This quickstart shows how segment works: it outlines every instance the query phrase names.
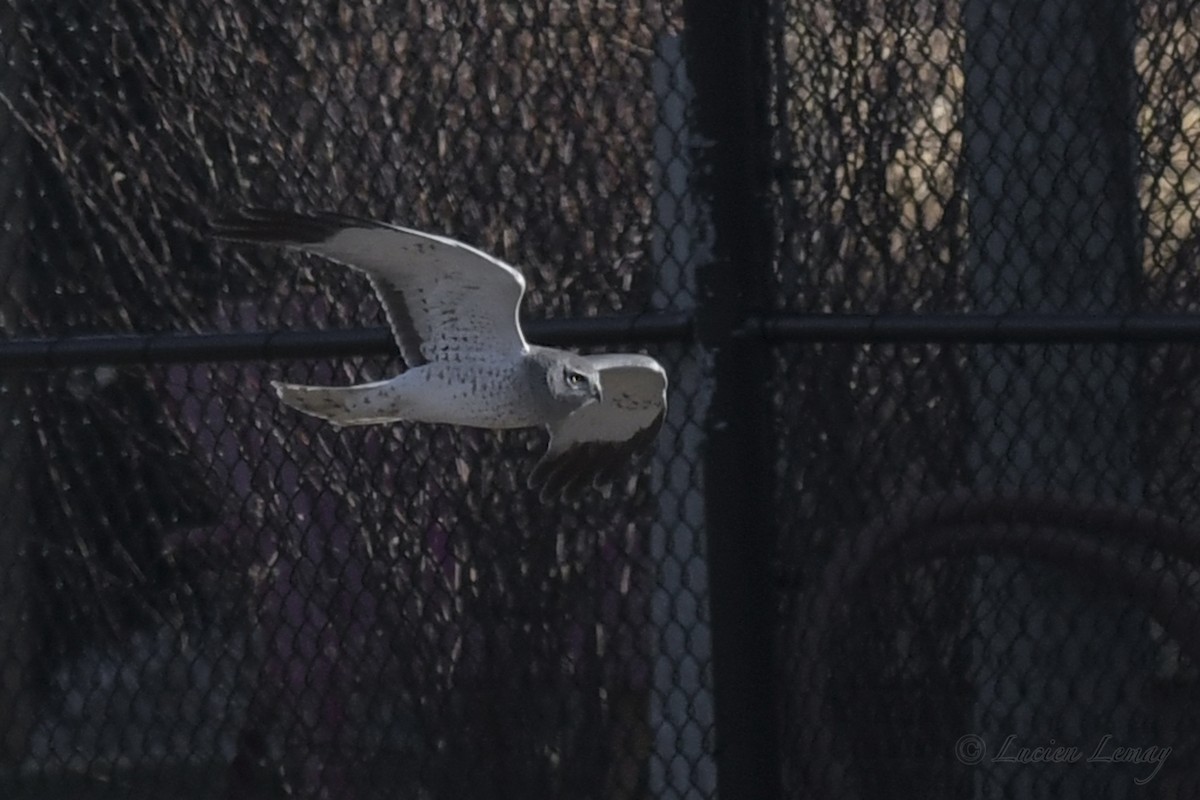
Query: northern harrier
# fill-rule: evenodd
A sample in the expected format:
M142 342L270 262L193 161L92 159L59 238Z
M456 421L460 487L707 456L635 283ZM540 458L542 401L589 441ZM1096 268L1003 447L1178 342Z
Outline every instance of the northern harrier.
M280 398L288 406L340 426L391 422L403 420L497 429L545 426L551 435L548 450L529 476L530 487L541 484L542 496L612 479L629 458L655 438L665 414L667 377L661 365L651 357L632 354L583 355L526 343L517 313L526 286L522 274L513 267L459 241L379 222L329 213L308 215L252 208L214 221L211 232L222 239L279 245L316 254L366 274L380 299L408 370L388 380L346 387L319 387L272 382Z

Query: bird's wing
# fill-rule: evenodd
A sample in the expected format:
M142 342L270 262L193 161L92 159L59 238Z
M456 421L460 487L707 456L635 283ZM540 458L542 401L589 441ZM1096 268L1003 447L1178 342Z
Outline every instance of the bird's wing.
M586 355L600 372L602 400L582 407L557 424L549 426L550 440L548 450L535 467L529 479L531 488L540 484L542 497L562 493L572 493L592 482L599 484L617 476L633 454L647 446L657 435L665 416L667 377L665 371L656 360L647 356L626 354Z
M379 296L406 364L410 367L441 360L459 360L484 354L522 353L526 348L517 315L526 282L518 269L456 240L370 220L330 213L306 214L260 209L246 209L212 221L211 232L221 239L274 244L313 253L365 273Z

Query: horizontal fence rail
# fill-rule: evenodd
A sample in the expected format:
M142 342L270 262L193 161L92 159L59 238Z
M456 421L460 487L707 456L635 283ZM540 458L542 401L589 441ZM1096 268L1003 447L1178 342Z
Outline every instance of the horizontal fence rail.
M750 318L739 331L742 337L759 336L774 343L955 343L966 344L1073 343L1118 344L1188 342L1200 344L1200 314L1063 315L890 314L874 315L778 313ZM93 335L50 338L17 338L0 341L0 370L57 369L87 366L322 358L395 355L396 347L389 330L383 327L353 329L180 334L174 333ZM692 338L692 316L687 312L528 321L523 324L529 339L545 345L582 346L627 343L687 342Z
M1136 314L1110 315L1026 314L823 314L781 313L764 316L750 322L743 331L747 335L757 334L776 342L941 343L1113 343L1200 342L1200 314Z
M51 338L19 338L0 342L0 370L55 369L85 366L222 361L241 361L385 355L398 353L390 331L385 327L351 329L180 334L174 333L101 335ZM528 337L541 344L581 346L630 341L651 342L684 340L690 337L691 316L685 312L636 315L617 315L593 318L526 321L523 326Z

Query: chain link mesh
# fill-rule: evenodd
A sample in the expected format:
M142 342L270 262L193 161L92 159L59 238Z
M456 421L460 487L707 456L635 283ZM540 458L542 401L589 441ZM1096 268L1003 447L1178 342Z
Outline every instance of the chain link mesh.
M522 482L545 439L537 432L492 433L409 424L339 431L279 407L266 382L347 383L378 379L404 368L395 358L360 358L83 368L0 374L0 798L715 797L720 720L713 720L703 490L737 475L704 475L707 356L693 345L610 344L659 356L673 379L670 414L648 468L635 464L612 492L541 504ZM0 328L7 339L104 333L332 329L383 323L366 282L312 259L211 243L202 232L211 213L245 203L366 215L459 237L524 268L531 318L690 310L703 303L690 276L711 240L692 185L692 151L682 3L150 0L0 3ZM784 797L1185 797L1197 795L1198 697L1197 369L1195 344L814 343L777 345L771 378L776 474L776 687ZM1197 311L1200 109L1197 10L1183 2L772 0L763 33L771 116L774 312L877 314L901 312L1088 314ZM1033 747L1077 748L1066 764Z
M784 612L780 648L785 796L1038 798L1196 795L1198 727L1181 711L1197 701L1195 509L1194 345L968 344L824 344L780 347L775 369ZM775 303L786 311L876 314L907 312L1080 315L1195 311L1198 111L1195 7L1186 3L962 2L773 2L771 22L775 147L783 159L774 197L779 236Z
M704 653L664 664L662 639L677 633L649 622L660 571L693 571L701 528L662 542L650 527L673 490L654 496L635 465L609 495L540 505L523 480L545 437L406 425L339 432L280 408L266 382L342 383L377 379L402 368L394 359L79 369L4 378L6 494L14 499L4 522L1 696L15 713L0 718L0 796L358 797L643 796L650 784L685 795L651 724L666 669L700 671L693 685L708 692ZM366 282L324 265L260 250L215 246L201 233L209 214L246 203L366 214L460 237L524 267L531 315L589 315L669 306L675 299L647 264L650 241L673 233L653 209L665 167L656 161L655 137L666 135L653 82L659 41L676 27L676 10L657 3L151 3L11 3L3 7L5 188L4 329L8 335L331 328L383 322ZM684 586L675 602L705 608L704 588ZM682 436L674 419L663 441Z

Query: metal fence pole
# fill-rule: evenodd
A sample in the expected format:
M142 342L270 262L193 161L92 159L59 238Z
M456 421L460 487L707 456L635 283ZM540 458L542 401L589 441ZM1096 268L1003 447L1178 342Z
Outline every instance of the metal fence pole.
M26 471L29 426L23 389L25 375L0 375L0 496L5 498L0 520L0 667L0 767L19 767L27 752L29 735L36 721L30 685L34 643L30 620L28 563L25 553L30 531L30 499ZM0 103L0 196L4 204L4 225L0 230L0 334L10 337L20 334L20 307L26 291L27 266L24 239L27 226L26 186L30 143L4 103ZM17 11L7 6L0 10L0 42L8 56L8 64L0 69L0 91L7 97L18 96L22 78L18 71L23 55L16 23Z
M773 650L777 617L770 567L776 541L771 510L775 443L771 440L768 392L770 352L761 338L734 336L745 317L770 305L771 223L768 201L771 132L768 122L767 8L763 2L726 3L721 0L692 0L685 5L687 71L695 90L692 118L698 135L708 141L694 149L697 188L712 211L714 261L700 267L697 337L712 355L713 397L705 422L705 508L711 593L718 791L721 797L769 800L781 795L780 761Z
M712 669L708 568L704 559L703 420L711 401L711 383L706 352L695 343L668 344L657 351L672 373L664 431L658 438L654 475L659 512L651 537L651 559L657 574L651 604L655 655L651 716L656 756L651 766L651 796L661 798L712 797L716 787L716 769L711 749L713 724ZM692 98L679 36L665 36L659 39L653 77L658 113L654 149L660 179L655 206L656 227L651 249L659 280L654 299L655 308L691 313L696 305L695 267L711 258L710 212L692 193L694 171L688 151L693 139L686 113Z

